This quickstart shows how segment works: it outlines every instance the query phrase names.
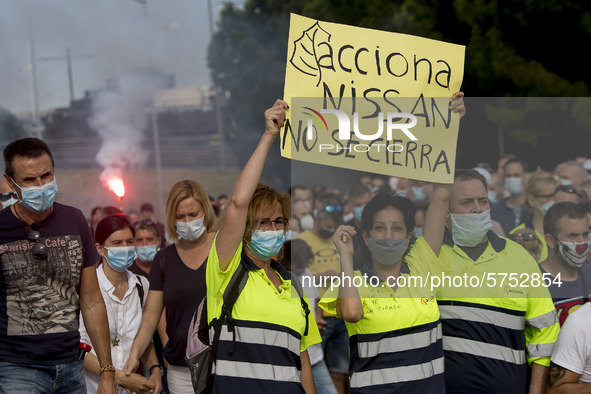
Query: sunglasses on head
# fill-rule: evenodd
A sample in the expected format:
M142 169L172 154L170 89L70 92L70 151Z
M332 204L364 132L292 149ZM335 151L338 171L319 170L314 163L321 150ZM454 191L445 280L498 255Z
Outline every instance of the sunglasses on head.
M340 205L328 205L324 207L323 210L328 213L332 213L336 212L341 213L343 209L344 208Z
M522 240L520 241L526 242L537 241L538 239L536 235L532 233L521 233L519 234L513 234L513 236L517 239Z
M47 258L48 253L46 245L42 242L40 242L40 232L38 231L37 224L33 223L25 229L25 235L28 240L35 243L31 249L33 256L38 259L43 259Z
M573 194L583 200L586 199L577 189L570 185L560 185L555 188L554 193L555 194L560 191L567 193Z
M0 193L0 201L3 202L7 201L11 198L17 198L17 196L16 192L2 192L4 193Z

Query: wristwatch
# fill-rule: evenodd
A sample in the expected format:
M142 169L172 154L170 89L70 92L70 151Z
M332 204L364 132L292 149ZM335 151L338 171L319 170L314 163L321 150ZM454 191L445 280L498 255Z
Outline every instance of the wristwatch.
M150 376L152 374L152 370L155 368L159 368L161 372L161 374L164 374L164 370L163 366L162 366L158 364L154 364L156 365L152 365L149 369Z

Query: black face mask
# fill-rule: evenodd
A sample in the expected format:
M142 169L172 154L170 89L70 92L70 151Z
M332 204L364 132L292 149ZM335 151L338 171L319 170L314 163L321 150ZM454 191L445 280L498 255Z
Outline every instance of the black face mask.
M331 238L334 233L334 231L330 231L322 228L321 227L318 231L321 238L326 239L327 239Z

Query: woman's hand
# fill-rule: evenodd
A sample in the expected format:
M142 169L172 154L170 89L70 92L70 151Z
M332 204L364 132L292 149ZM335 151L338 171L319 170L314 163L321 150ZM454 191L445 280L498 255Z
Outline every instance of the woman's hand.
M462 92L457 92L452 95L452 103L449 107L450 110L455 113L459 113L460 115L460 119L464 116L466 112L466 108L463 101L464 93Z
M278 135L281 128L284 124L286 116L285 110L289 107L286 102L278 99L273 106L265 111L265 133L271 135L275 137Z
M125 365L122 370L126 376L129 376L136 371L139 365L139 358L130 354L130 355Z
M339 226L333 235L332 240L337 250L341 256L353 256L354 252L353 237L356 233L355 227L342 225L343 226Z
M132 373L132 374L128 376L121 371L116 371L116 375L115 379L117 384L123 389L129 392L143 392L150 391L155 388L155 384L147 379L143 376L136 373Z

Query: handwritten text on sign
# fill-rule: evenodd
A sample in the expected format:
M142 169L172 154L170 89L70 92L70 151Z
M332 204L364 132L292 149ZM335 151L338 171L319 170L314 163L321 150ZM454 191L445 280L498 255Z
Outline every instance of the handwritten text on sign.
M283 156L302 161L437 182L452 182L458 129L458 116L448 111L451 95L460 89L463 71L464 47L412 36L322 22L292 14L291 20L284 96L290 107L286 124L281 134L281 150ZM348 134L343 128L349 125Z

